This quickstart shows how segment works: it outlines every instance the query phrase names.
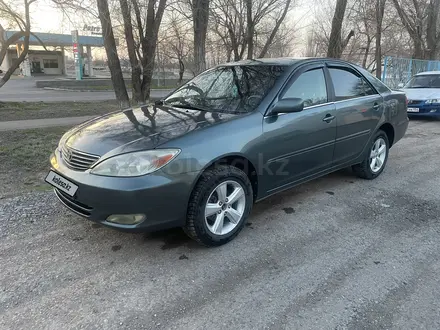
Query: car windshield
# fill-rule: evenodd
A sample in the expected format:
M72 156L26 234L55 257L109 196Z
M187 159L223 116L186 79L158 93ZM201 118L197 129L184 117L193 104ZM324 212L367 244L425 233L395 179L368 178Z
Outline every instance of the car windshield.
M421 76L416 76L411 79L404 88L440 88L440 75L419 75Z
M285 67L278 65L238 65L234 66L222 66L206 71L184 85L164 100L164 104L185 108L192 109L227 113L248 112L255 110L273 86L278 78L284 71Z

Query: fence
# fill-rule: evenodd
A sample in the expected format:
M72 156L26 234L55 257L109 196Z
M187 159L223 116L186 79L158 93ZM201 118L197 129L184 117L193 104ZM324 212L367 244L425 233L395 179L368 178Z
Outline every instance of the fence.
M416 74L421 72L432 71L440 71L440 61L433 61L412 59L402 58L387 56L385 58L383 72L382 77L382 81L391 88L397 88L400 83L404 84L411 79L410 78Z

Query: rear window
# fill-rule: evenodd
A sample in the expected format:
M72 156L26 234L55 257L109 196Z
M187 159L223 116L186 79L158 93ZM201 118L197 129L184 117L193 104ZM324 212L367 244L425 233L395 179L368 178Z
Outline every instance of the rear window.
M368 71L361 67L357 67L357 68L373 86L379 93L387 93L392 91L380 80Z

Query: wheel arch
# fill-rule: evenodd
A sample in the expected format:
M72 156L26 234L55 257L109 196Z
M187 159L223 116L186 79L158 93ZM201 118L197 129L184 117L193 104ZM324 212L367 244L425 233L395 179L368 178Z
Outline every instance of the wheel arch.
M191 190L190 198L191 198L192 192L200 180L204 172L211 168L215 166L222 165L226 165L233 166L243 171L248 177L252 185L254 201L257 199L258 193L258 178L257 171L255 166L247 157L242 154L238 153L232 153L230 154L226 154L218 157L205 165L196 178L193 183Z
M378 130L381 130L385 132L388 138L390 148L393 146L395 137L395 130L392 124L391 124L387 122L380 126Z

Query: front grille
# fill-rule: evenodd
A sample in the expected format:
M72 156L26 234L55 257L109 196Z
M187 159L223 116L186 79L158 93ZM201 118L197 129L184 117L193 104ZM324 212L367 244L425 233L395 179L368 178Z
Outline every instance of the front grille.
M424 102L423 100L409 100L408 103L409 105L420 104Z
M85 217L89 217L90 216L93 209L93 208L77 201L65 193L57 189L55 189L55 193L59 200L68 208L74 212L80 215Z
M78 151L65 145L61 149L62 158L66 165L70 168L74 170L80 171L84 171L88 169L92 166L99 160L99 156Z

